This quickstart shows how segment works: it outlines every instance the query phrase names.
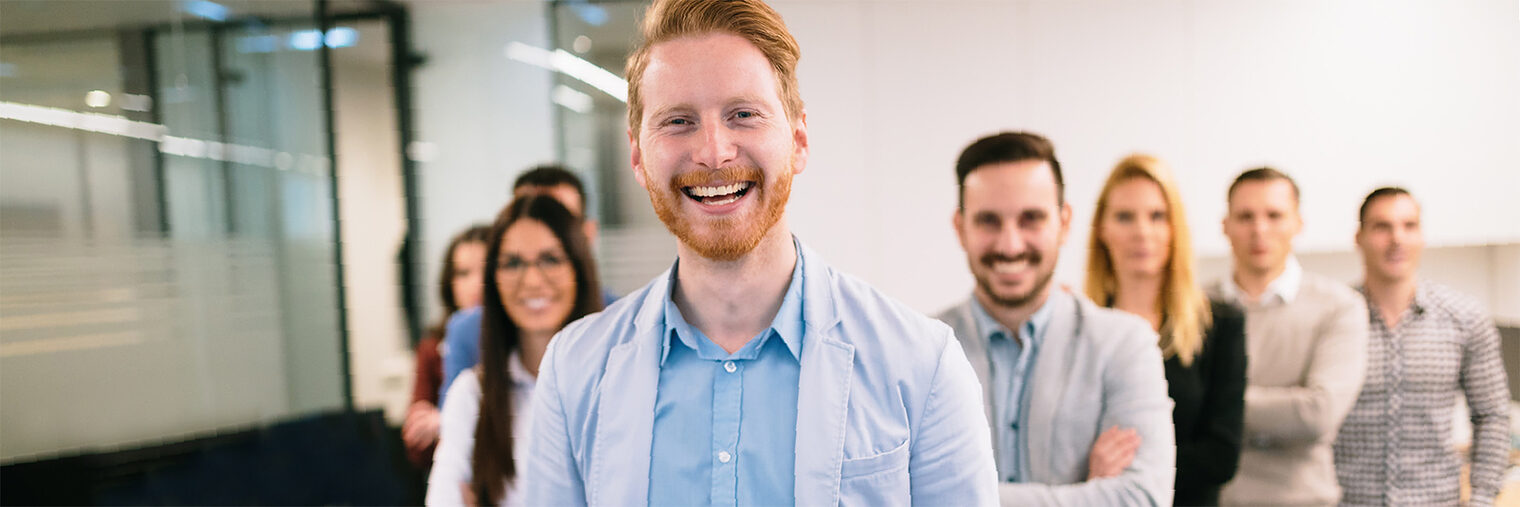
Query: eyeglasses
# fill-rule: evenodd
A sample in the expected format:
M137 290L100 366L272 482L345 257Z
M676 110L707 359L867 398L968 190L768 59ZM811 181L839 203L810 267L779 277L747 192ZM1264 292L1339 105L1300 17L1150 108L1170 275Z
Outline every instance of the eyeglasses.
M536 267L544 277L552 279L560 279L569 275L571 271L571 264L565 256L548 253L540 255L537 259L530 261L518 256L512 255L505 256L498 265L498 273L503 279L506 285L515 285L523 279L530 265Z

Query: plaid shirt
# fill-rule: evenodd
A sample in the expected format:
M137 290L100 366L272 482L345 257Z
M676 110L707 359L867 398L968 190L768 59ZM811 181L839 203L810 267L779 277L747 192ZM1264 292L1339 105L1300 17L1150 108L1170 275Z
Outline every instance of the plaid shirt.
M1369 301L1370 326L1367 377L1354 408L1344 422L1334 447L1337 477L1343 490L1342 503L1352 505L1458 505L1461 457L1452 448L1452 424L1457 396L1465 394L1470 409L1473 432L1471 480L1473 505L1492 505L1508 460L1508 388L1497 329L1490 318L1472 301L1445 287L1421 281L1412 304L1394 329L1388 329L1378 309Z

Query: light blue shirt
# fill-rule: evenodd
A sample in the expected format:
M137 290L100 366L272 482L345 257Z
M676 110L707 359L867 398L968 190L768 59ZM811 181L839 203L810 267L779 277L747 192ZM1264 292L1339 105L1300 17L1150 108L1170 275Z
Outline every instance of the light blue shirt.
M986 340L992 380L992 401L995 424L992 429L999 449L997 466L1000 480L1004 482L1023 482L1019 475L1020 451L1019 439L1024 388L1028 380L1032 364L1051 317L1049 299L1020 327L1019 339L1013 339L1011 333L988 314L976 298L972 298L972 312L982 335Z
M997 502L997 477L980 382L949 327L875 291L863 281L832 269L817 253L802 245L799 249L801 276L789 287L801 309L801 334L790 334L782 319L741 375L740 424L733 470L732 504L769 494L756 488L765 456L779 457L793 491L758 500L764 504L905 506L915 504L994 506ZM725 434L714 428L712 412L689 423L704 430L689 458L707 474L693 481L654 471L655 462L679 452L654 426L663 390L680 388L661 377L665 366L683 348L702 361L689 346L673 343L666 322L666 305L673 289L668 271L604 310L570 324L550 342L539 370L526 463L520 480L526 505L640 506L668 497L651 493L651 487L696 489L698 504L711 502L716 465L712 436ZM800 357L796 382L787 388L744 384L769 357L791 360L794 353ZM795 403L756 408L751 395L762 392L795 394ZM791 433L770 443L760 430L771 426L790 427ZM746 445L756 445L770 454L745 454ZM795 416L764 413L779 409L795 412Z
M439 390L438 407L442 407L448 391L454 380L463 370L474 367L479 361L479 340L481 329L482 308L478 305L459 310L448 319L442 353L443 375Z
M653 506L676 505L781 505L794 503L794 451L803 325L802 302L802 263L800 255L781 306L769 327L731 355L686 321L677 306L667 297L664 303L665 341L661 361L650 464L649 504ZM671 285L676 283L672 269Z

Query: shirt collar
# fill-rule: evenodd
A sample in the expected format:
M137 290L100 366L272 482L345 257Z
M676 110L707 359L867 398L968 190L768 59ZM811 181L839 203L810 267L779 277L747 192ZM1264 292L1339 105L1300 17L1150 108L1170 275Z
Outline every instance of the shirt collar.
M1303 273L1301 265L1295 256L1289 255L1284 270L1278 277L1268 284L1257 304L1270 303L1288 304L1293 302L1300 289ZM1232 277L1226 277L1222 286L1223 295L1232 300L1246 304L1246 298L1244 290L1240 288Z
M803 260L800 244L793 238L797 254L795 266L781 306L768 329L763 332L756 345L762 345L771 332L779 335L791 355L800 361L800 352L804 330L803 307ZM676 282L678 259L670 271L670 277L666 293L662 295L664 307L665 333L666 339L661 341L662 348L660 363L663 366L673 343L678 343L700 353L729 355L709 340L700 337L700 332L689 324L673 301L672 292Z
M522 363L521 357L517 352L513 352L508 359L507 371L508 377L515 386L532 387L536 384L536 377L528 371Z
M1433 300L1433 296L1428 284L1418 280L1413 300L1408 310L1416 314L1423 314L1427 309L1432 308ZM1364 296L1369 312L1375 316L1376 321L1381 318L1380 312L1378 308L1373 302L1364 280L1356 285L1355 289Z
M1423 313L1428 309L1432 308L1433 300L1433 295L1427 283L1417 282L1416 292L1412 304L1411 309L1417 313Z
M1048 296L1042 306L1038 309L1021 325L1020 336L1036 345L1042 340L1043 333L1048 326L1052 314L1051 305L1052 297ZM989 342L1000 337L1006 338L1010 337L1008 330L992 317L981 304L979 299L974 296L971 298L972 304L972 313L983 339Z

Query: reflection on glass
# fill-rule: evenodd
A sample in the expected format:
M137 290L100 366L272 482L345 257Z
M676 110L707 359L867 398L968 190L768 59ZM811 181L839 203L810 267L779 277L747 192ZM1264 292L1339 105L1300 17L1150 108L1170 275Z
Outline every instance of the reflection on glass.
M626 60L638 38L638 21L648 2L630 1L593 3L555 3L554 18L555 47L551 54L565 70L556 73L556 86L550 99L556 104L561 157L565 164L584 173L591 197L590 210L603 224L598 253L605 285L622 294L634 290L665 269L674 257L674 241L654 214L644 190L635 180L630 166L627 134L626 83L622 75ZM588 106L581 96L590 98ZM617 79L613 85L607 78Z
M291 35L314 31L313 2L155 2L0 2L0 158L0 428L0 461L11 463L83 449L102 450L343 408L329 158L317 52L295 48ZM332 30L317 40L337 47L356 43L357 32Z

